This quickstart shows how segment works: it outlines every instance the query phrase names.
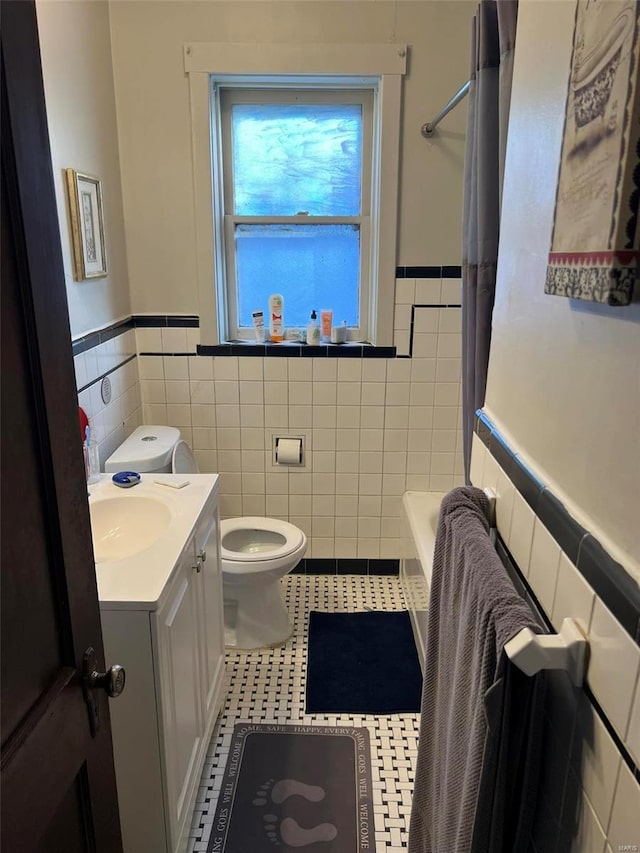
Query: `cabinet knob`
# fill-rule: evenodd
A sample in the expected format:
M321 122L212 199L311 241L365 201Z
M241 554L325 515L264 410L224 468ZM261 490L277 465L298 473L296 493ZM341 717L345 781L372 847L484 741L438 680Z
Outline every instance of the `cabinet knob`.
M197 573L201 572L203 560L201 555L198 555L195 560L194 565L193 563L192 567Z

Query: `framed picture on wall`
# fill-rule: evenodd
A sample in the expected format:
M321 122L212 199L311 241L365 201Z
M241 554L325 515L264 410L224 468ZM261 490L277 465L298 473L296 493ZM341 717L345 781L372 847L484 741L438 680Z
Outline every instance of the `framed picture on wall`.
M106 277L107 273L106 251L104 233L101 186L99 178L70 169L65 169L69 205L74 271L74 280L79 281L94 278Z

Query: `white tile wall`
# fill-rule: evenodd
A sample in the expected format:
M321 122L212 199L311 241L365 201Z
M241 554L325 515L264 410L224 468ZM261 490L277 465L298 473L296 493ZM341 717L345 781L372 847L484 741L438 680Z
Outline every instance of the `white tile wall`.
M608 834L608 840L613 851L620 851L635 846L640 848L640 789L637 782L625 764L621 763L616 789Z
M375 359L368 360L234 357L139 356L144 423L165 423L179 428L191 444L201 469L221 472L223 514L269 514L298 524L310 538L309 557L400 557L399 526L392 521L400 515L400 498L406 487L446 491L462 481L459 393L451 393L451 383L423 382L419 371L412 371L411 360ZM302 433L307 434L305 468L272 468L272 436ZM437 404L434 396L441 384L446 390ZM358 524L345 524L345 508ZM434 426L434 412L442 419L443 427Z
M122 363L136 353L136 337L133 329L128 331L102 344L74 357L78 403L85 411L89 418L93 438L98 441L101 466L116 448L142 421L141 391L138 370L138 358ZM99 376L110 370L114 370L109 375L112 395L110 403L106 406L101 398ZM146 365L157 376L164 376L163 365ZM144 380L150 382L159 381L155 377ZM163 400L163 412L167 408Z
M589 633L590 644L589 683L597 699L605 709L611 722L620 736L624 738L627 734L632 702L636 687L640 665L640 649L624 630L601 600L596 597Z
M143 422L176 425L191 445L202 470L221 472L222 514L269 514L298 524L310 538L308 557L400 557L400 495L408 488L446 492L463 481L460 376L461 349L460 308L416 308L413 336L424 337L421 357L389 359L139 356ZM436 305L460 302L460 281L398 279L396 321L408 332L412 304L426 300ZM272 436L307 433L305 468L272 469ZM163 334L168 330L137 329L138 352L180 352L184 341Z
M585 693L572 688L567 677L557 673L550 681L546 713L552 733L546 745L543 770L551 781L539 812L533 841L535 852L610 853L614 851L640 849L640 785L625 763L613 739ZM517 551L534 593L558 630L564 617L575 617L589 639L590 653L586 681L617 734L636 762L640 757L640 650L556 543L537 517L531 521L531 510L482 442L475 435L472 449L471 480L478 487L497 486L497 527L515 557Z

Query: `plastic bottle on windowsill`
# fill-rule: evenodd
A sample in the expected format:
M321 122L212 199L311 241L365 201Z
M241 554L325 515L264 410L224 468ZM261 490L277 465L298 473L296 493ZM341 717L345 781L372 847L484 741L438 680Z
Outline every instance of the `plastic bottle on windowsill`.
M282 294L272 294L269 298L269 338L272 343L281 343L284 339L284 333L283 312L284 300Z
M317 315L315 309L311 311L310 321L307 327L307 345L316 346L320 344L320 327L317 319Z

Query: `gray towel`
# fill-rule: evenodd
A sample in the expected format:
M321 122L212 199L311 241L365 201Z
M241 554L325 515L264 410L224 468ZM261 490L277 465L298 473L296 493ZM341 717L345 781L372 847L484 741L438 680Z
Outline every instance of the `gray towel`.
M435 545L427 634L425 671L418 756L409 837L409 853L503 853L527 849L536 796L542 720L543 678L527 678L511 664L503 650L505 643L524 627L541 632L530 608L517 593L489 538L488 500L481 490L464 486L449 493L442 502Z

